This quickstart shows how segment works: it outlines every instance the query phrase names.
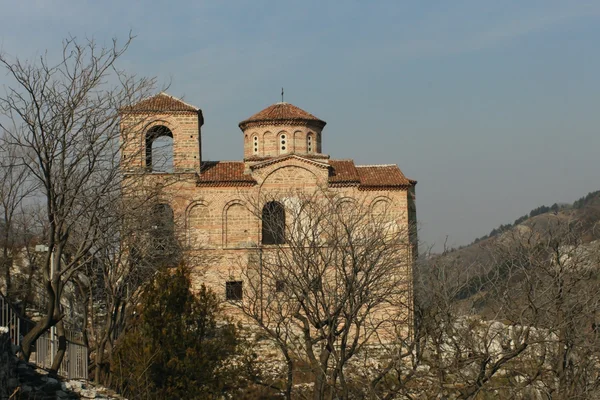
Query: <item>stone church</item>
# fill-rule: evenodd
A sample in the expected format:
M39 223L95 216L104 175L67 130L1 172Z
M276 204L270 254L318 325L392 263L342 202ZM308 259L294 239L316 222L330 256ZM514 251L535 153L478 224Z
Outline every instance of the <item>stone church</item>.
M165 206L172 210L178 237L192 249L197 248L213 256L208 269L203 270L203 281L208 282L218 294L229 300L244 299L244 280L235 269L235 260L243 259L248 250L279 243L285 236L267 232L247 205L249 199L260 199L265 193L299 190L308 191L324 188L346 198L362 197L367 199L372 210L385 209L395 214L396 223L410 231L410 253L416 252L416 231L408 228L416 223L415 198L415 181L407 178L397 166L392 164L370 165L356 165L352 159L331 159L321 144L326 122L291 104L284 102L274 104L240 122L240 146L243 150L243 159L236 161L203 161L202 156L202 128L204 120L202 110L165 93L161 93L121 110L122 148L122 168L128 180L143 176L147 179L170 180L163 197ZM162 140L167 144L170 165L165 169L158 168L155 145ZM265 212L285 218L285 206L275 201L265 205ZM412 260L404 273L412 278ZM411 261L415 254L407 254Z

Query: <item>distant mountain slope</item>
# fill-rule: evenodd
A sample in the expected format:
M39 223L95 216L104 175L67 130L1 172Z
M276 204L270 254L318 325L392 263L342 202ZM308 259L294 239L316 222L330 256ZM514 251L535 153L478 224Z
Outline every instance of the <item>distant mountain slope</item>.
M491 313L490 305L494 302L488 297L488 289L500 279L505 281L516 278L515 276L503 278L504 271L502 262L495 258L499 248L511 246L510 241L534 238L538 246L552 247L551 236L560 230L574 228L568 239L583 247L588 246L589 243L600 239L600 190L589 194L570 204L537 207L526 216L518 218L514 223L503 225L491 231L489 235L479 238L469 245L447 251L442 254L434 255L424 262L424 266L436 264L445 265L444 272L447 276L448 282L454 282L454 300L463 304L465 310L471 310L483 315ZM564 246L570 244L563 240L560 245Z
M573 204L563 203L561 204L555 203L551 206L547 206L543 205L532 210L529 213L518 218L512 223L504 224L494 229L488 234L474 240L471 244L475 244L483 240L494 237L520 224L526 223L536 216L551 213L558 214L559 212L568 214L571 216L575 216L579 219L586 219L591 218L597 221L599 216L597 215L600 210L600 189L599 191L591 192L577 200Z

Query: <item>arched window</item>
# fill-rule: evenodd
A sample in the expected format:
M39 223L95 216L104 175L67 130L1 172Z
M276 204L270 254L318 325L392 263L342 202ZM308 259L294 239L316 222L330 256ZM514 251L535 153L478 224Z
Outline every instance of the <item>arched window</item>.
M248 247L252 240L252 234L250 228L253 218L251 211L240 201L234 200L227 205L224 211L223 227L225 235L224 234L225 244L228 247Z
M313 153L314 147L315 146L314 139L314 135L311 133L310 132L307 136L307 153Z
M281 133L279 137L279 152L280 154L284 154L288 152L289 146L289 142L288 135L284 133Z
M179 251L178 243L175 239L175 228L173 211L170 205L166 204L157 204L152 208L151 225L151 240L149 244L150 255L156 262L171 266L176 264Z
M259 143L258 136L254 134L252 142L253 149L253 153L254 155L258 155L259 153Z
M188 244L193 247L199 247L209 245L211 244L211 217L209 207L203 203L196 203L189 208L187 215L187 222Z
M391 214L392 208L391 210L390 202L386 199L379 198L375 200L371 205L371 214L373 219L377 221L381 221L384 219L391 219Z
M173 234L174 230L174 216L173 211L170 205L166 204L158 204L153 207L153 218L151 227L154 232L154 236L162 236L169 235Z
M272 201L265 204L262 211L262 244L281 244L285 243L285 211L283 206L280 202Z
M173 134L166 126L155 126L146 133L146 139L145 143L146 151L146 168L152 172L173 172Z

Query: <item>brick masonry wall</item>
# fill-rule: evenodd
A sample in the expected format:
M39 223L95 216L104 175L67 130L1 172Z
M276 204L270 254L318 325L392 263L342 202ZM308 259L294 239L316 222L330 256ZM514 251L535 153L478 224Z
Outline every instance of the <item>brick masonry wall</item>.
M251 168L252 163L247 163L247 170L258 183L253 186L196 186L194 174L154 174L146 179L149 184L154 180L169 181L163 200L173 208L178 236L187 247L195 270L195 282L197 286L204 282L225 298L225 282L229 280L242 280L240 267L246 263L261 239L261 224L257 216L261 207L260 202L270 197L279 197L295 191L312 192L322 187L336 192L342 197L356 200L369 206L374 215L385 213L392 216L400 227L408 230L409 218L413 219L415 214L409 210L409 192L405 190L378 190L360 191L356 186L328 188L328 167L321 162L316 163L306 159L291 158L260 167ZM174 142L173 146L175 171L188 172L199 170L200 160L200 130L196 114L172 115L160 114L145 118L138 117L123 120L122 126L126 131L137 132L132 126L145 128L136 130L141 139L128 141L124 147L124 168L143 168L145 161L144 140L145 130L157 125L164 125L173 132ZM279 135L285 133L290 152L299 154L306 153L307 134L315 134L314 143L316 153L321 151L321 132L306 126L278 126L251 127L242 134L245 157L253 156L253 135L259 136L259 152L261 156L279 154ZM409 249L406 264L399 273L406 274L408 283L406 304L410 304L412 296L412 256ZM129 179L136 179L134 174Z
M256 203L261 199L276 197L298 190L311 192L327 184L328 170L311 163L294 159L289 160L253 170L253 176L259 184L251 187L197 187L191 179L173 184L168 187L166 202L172 205L179 234L188 247L195 261L195 282L198 287L202 282L208 285L224 298L225 294L225 282L231 280L242 280L240 267L247 263L249 255L256 250L249 249L261 242L261 227ZM354 187L330 188L342 197L369 204L374 215L384 213L394 216L400 227L408 227L408 194L406 190L385 190L361 191ZM402 271L409 278L412 273L409 253L407 254L407 262ZM407 295L411 289L407 286ZM404 304L410 304L409 298Z
M244 144L244 158L248 158L256 155L254 152L254 137L258 137L258 156L262 157L293 153L300 154L316 154L321 153L321 130L311 126L279 125L264 125L266 126L248 128L243 132ZM307 136L312 134L312 149L308 153L307 144ZM281 135L285 135L285 141L286 151L281 151Z
M144 115L134 114L123 116L121 123L122 168L127 171L132 171L146 167L146 133L154 127L163 126L169 129L173 136L173 158L174 172L199 172L201 163L201 131L197 113L174 113L172 114L162 114Z

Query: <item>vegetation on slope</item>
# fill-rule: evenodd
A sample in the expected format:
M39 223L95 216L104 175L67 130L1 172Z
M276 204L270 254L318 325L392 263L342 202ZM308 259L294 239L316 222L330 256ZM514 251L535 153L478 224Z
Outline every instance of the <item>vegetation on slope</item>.
M557 213L561 211L576 210L583 210L586 206L594 204L598 202L600 198L600 191L594 191L596 192L591 192L577 200L572 205L568 204L561 204L555 203L551 206L542 205L532 210L528 213L518 218L512 223L503 224L496 228L492 229L489 234L483 236L475 239L471 244L475 244L489 238L495 237L518 225L523 223L530 219L540 215L552 212L553 213Z

